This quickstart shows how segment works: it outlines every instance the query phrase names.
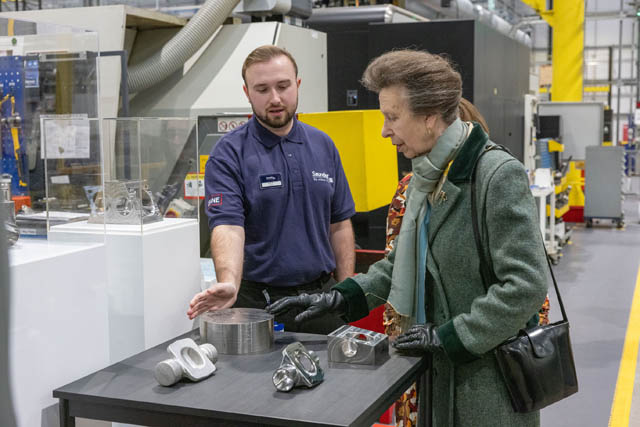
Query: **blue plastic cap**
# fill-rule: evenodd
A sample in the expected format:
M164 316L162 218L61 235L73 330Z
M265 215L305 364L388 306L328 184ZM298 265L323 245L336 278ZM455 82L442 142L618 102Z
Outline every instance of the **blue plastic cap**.
M274 321L274 331L284 331L284 325L283 323L279 323Z

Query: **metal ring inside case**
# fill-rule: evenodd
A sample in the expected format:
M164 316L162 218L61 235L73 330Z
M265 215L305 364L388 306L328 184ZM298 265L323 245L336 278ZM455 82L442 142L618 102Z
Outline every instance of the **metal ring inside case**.
M360 364L374 365L387 358L388 354L388 339L387 335L347 325L344 325L332 332L328 336L328 354L329 362Z
M302 386L311 388L323 381L324 375L319 358L313 351L309 351L299 342L294 342L283 349L282 354L282 360L280 366L273 374L273 383L278 391L287 392L295 387Z

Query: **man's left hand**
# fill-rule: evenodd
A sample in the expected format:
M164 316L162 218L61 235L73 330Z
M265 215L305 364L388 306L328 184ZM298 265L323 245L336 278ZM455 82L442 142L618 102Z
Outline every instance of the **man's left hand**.
M398 337L393 343L393 347L399 350L417 350L431 353L442 350L442 346L436 331L437 327L429 322L425 324L418 324L413 326L406 332Z

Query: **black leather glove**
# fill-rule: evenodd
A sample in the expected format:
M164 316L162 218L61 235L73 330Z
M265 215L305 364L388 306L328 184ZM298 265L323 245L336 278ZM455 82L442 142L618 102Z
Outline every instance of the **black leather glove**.
M309 294L300 294L299 296L283 298L264 308L269 314L278 315L284 313L294 308L299 308L306 309L301 313L295 317L295 323L302 323L308 320L319 317L327 313L333 313L339 315L343 315L346 311L346 303L344 298L340 292L336 290L332 290L327 293Z
M417 324L413 326L405 333L397 337L397 339L392 343L393 347L399 350L419 350L423 352L428 352L432 353L443 349L439 338L436 332L437 327L429 322L425 324Z

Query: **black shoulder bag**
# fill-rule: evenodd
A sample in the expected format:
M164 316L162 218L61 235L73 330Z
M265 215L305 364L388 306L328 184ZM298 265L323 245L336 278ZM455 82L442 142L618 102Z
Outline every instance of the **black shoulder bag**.
M569 323L552 268L544 248L563 318L562 320L551 324L521 329L518 334L499 345L494 351L496 358L511 399L512 406L515 412L523 413L535 411L545 407L577 392L578 386L569 333ZM501 146L495 145L486 148L478 157L472 171L471 194L472 220L475 240L480 261L480 272L486 290L490 279L495 277L491 263L485 260L478 224L475 186L477 165L481 157L492 149L508 150Z

